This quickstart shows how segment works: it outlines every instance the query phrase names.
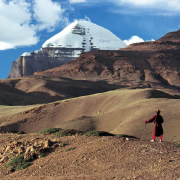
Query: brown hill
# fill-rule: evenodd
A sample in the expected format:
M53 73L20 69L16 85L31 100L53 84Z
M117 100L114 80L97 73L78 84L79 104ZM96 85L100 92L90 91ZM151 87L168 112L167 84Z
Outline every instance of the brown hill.
M180 127L179 120L180 99L175 99L175 97L159 90L147 89L120 89L112 91L81 97L64 100L42 105L30 107L28 109L28 106L20 111L20 107L5 106L1 107L0 112L4 116L0 116L0 124L1 122L0 130L4 132L23 131L27 133L38 132L46 128L53 127L59 127L65 129L92 130L98 130L111 132L117 134L127 134L141 138L144 127L144 121L148 119L155 114L155 109L160 108L165 121L163 125L165 133L164 136L164 140L169 141L174 141L180 139L179 131ZM146 127L145 139L151 139L152 137L153 124L151 124ZM12 113L8 115L8 109ZM3 112L5 108L7 113Z
M163 42L167 41L176 42L180 42L180 30L173 32L171 32L167 33L167 34L158 40L159 41L165 41Z
M12 86L5 83L4 84L4 80L0 80L0 105L23 105L32 104L45 103L46 101L38 97L34 97L20 90L13 87ZM17 80L13 81L16 82L16 81Z
M0 104L9 105L22 105L37 104L46 103L59 100L76 97L92 94L97 93L104 92L115 89L120 88L120 86L118 85L108 84L107 82L103 81L99 81L95 82L84 80L74 80L67 78L52 77L38 76L25 76L27 77L23 77L14 79L10 79L0 80Z
M66 77L75 79L98 80L105 80L109 81L123 85L133 86L137 86L149 87L169 85L174 86L180 86L180 50L179 52L180 46L179 31L172 33L174 37L170 38L172 35L167 35L157 41L132 44L126 48L122 49L118 51L97 51L86 53L82 53L80 57L74 61L70 62L59 67L54 68L43 72L36 72L35 75L57 76L62 77ZM178 38L175 42L175 38Z

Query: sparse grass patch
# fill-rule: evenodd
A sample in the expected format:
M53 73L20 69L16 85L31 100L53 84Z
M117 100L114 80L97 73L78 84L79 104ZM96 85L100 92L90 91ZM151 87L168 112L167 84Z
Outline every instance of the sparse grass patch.
M53 128L48 128L40 132L40 134L54 134L59 137L68 136L73 136L77 135L82 136L82 135L89 136L115 136L129 138L136 138L136 137L124 134L114 134L104 131L88 131L86 132L73 129L69 129ZM62 147L65 145L60 145L60 147Z
M60 128L47 128L43 130L39 133L44 135L47 134L53 134L59 131L59 130L63 130Z
M180 144L178 144L180 143L176 144L176 147L180 148Z
M32 164L30 163L31 159L24 159L24 155L20 155L22 156L18 156L12 159L7 165L9 168L11 165L11 171L15 171L24 169Z
M89 131L84 134L86 136L116 136L114 134L103 131Z
M67 149L66 148L66 152L76 149L76 147L72 147Z
M60 131L56 132L56 136L60 137L65 136L69 136L78 135L82 135L85 133L82 131L80 131L72 129L67 129L63 130L58 130Z

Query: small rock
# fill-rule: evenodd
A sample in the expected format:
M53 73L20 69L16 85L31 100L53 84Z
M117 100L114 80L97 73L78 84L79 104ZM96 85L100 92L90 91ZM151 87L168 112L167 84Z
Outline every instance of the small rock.
M48 141L45 141L44 146L44 148L49 148L50 144L50 140L46 140Z
M25 153L24 152L24 148L22 147L21 146L18 150L18 155Z
M0 160L0 163L3 163L7 158L7 156L3 156Z
M29 152L31 148L32 147L28 147L25 152L25 154Z
M11 147L9 146L8 145L4 153L8 151L8 149L9 151Z

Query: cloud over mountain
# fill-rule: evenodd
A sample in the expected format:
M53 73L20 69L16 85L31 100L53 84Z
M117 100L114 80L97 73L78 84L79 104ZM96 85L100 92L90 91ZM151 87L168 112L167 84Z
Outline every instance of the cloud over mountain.
M141 38L137 36L132 36L130 39L122 41L128 45L135 43L142 42L143 42L145 41Z
M64 23L68 21L64 14L64 9L62 8L60 3L53 2L52 0L34 0L30 1L22 0L12 0L8 1L7 0L3 1L0 1L0 20L1 24L0 31L0 50L15 48L19 46L28 46L32 45L37 44L38 40L37 33L42 30L52 31L54 27L56 27L60 22L64 22Z

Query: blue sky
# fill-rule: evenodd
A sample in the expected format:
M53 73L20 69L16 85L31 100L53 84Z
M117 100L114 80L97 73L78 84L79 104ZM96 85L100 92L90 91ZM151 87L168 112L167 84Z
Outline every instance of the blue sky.
M88 20L105 28L108 29L121 39L127 43L131 43L140 41L157 40L168 32L180 29L180 0L0 0L0 75L0 79L6 79L10 71L13 60L14 62L22 53L33 51L40 49L43 43L48 39L59 32L65 27L75 20Z

